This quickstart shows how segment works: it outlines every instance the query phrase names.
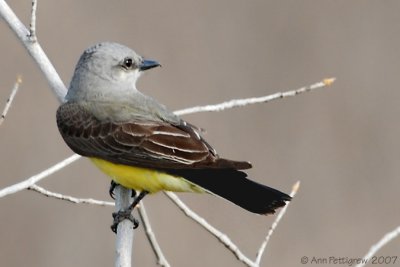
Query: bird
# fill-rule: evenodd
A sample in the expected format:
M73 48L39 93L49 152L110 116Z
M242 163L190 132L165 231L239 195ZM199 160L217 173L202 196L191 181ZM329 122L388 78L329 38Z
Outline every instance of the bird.
M245 171L253 167L250 162L232 160L221 157L211 145L203 138L201 129L177 116L153 98L142 93L136 87L137 80L143 72L160 66L159 62L143 58L127 46L112 42L100 42L86 49L80 57L76 67L64 100L57 110L56 119L59 131L66 144L76 153L88 158L102 171L110 177L114 183L141 193L128 209L129 214L144 196L161 191L207 193L218 196L231 202L250 212L263 215L271 214L291 200L290 196L280 191L249 179Z

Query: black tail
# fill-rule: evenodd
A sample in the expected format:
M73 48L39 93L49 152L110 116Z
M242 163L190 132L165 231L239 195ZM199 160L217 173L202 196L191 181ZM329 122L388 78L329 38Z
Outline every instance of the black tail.
M182 169L180 170L174 170L174 174L183 177L189 181L204 188L221 197L228 200L241 207L251 212L261 214L273 214L277 208L285 206L285 201L290 201L291 197L288 195L277 190L250 180L246 178L247 174L241 171L230 169Z

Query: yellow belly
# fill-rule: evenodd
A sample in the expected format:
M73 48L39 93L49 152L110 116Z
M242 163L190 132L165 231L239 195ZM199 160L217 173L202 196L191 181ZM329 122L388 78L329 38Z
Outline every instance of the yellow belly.
M122 185L127 188L142 191L146 191L153 193L161 190L181 192L205 192L205 190L186 180L184 178L175 176L162 172L145 168L124 165L112 163L111 162L96 158L90 158L93 163L101 170L110 177L117 183Z

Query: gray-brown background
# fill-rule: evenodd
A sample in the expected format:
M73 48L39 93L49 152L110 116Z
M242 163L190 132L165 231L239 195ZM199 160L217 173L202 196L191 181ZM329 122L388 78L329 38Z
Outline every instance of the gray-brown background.
M302 180L301 189L273 236L263 261L263 266L300 266L301 257L361 257L383 234L399 225L400 147L399 106L400 32L400 1L139 1L59 1L39 1L37 28L39 40L64 81L68 85L75 64L83 49L99 41L116 41L128 45L146 57L159 60L164 66L146 73L138 85L141 90L167 105L172 110L203 104L217 103L228 99L266 95L307 85L333 75L339 79L332 87L280 101L217 113L203 113L184 117L207 130L206 138L226 157L251 161L255 167L248 173L254 179L288 192L295 181ZM0 266L113 266L114 234L109 230L112 208L78 205L46 198L34 192L22 192L0 199ZM17 74L23 74L23 83L6 120L0 129L0 188L22 180L48 167L72 154L59 136L55 121L55 113L58 103L38 69L4 22L0 20L0 100L5 103ZM180 213L162 193L145 199L154 230L167 257L173 266L242 266L218 241ZM192 208L230 236L252 258L274 217L256 216L212 196L179 194ZM107 200L109 180L86 160L81 160L64 170L41 182L42 186L61 193ZM134 245L134 260L137 266L156 266L155 260L141 227L136 233ZM29 23L30 1L8 1L25 23ZM382 250L379 255L400 257L398 239Z

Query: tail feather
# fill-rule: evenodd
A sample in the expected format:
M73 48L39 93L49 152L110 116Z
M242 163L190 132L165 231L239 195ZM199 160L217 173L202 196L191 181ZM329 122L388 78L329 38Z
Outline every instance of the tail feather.
M182 169L177 171L176 175L183 177L187 180L223 198L228 200L241 207L251 212L261 214L273 214L277 208L285 206L285 201L290 201L291 197L288 195L270 187L260 184L246 178L248 174L234 169Z

